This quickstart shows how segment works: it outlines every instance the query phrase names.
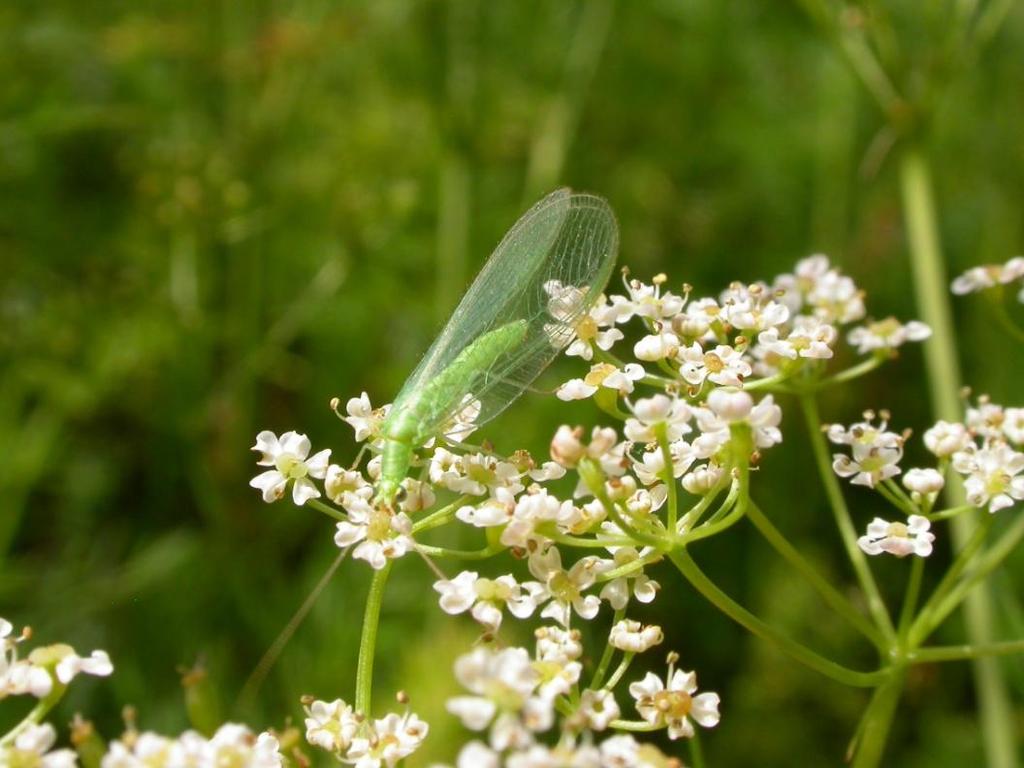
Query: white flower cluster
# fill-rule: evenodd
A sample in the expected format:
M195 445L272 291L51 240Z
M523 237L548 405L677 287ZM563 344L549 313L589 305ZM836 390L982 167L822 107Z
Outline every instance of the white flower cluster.
M59 694L79 673L105 677L113 672L113 666L106 651L95 650L87 657L80 657L69 644L57 644L35 648L24 658L19 658L18 646L30 638L31 632L27 627L16 637L12 623L0 617L0 699L15 695L31 695L41 700ZM69 768L78 764L75 753L68 749L52 750L57 738L53 725L26 720L8 735L11 739L10 743L0 747L0 766L30 766L42 768Z
M1010 259L1003 264L993 264L980 266L972 268L963 273L953 280L951 287L954 294L963 295L988 289L1000 285L1008 285L1015 282L1021 282L1020 290L1017 296L1018 301L1024 303L1024 256L1018 256Z
M1024 445L1024 408L1005 408L982 397L976 406L967 408L965 423L952 425L941 422L924 435L926 444L936 455L943 456L937 451L954 449L949 453L952 469L963 476L968 503L978 507L986 507L992 513L1011 506L1024 498L1024 452L1019 451ZM935 430L944 438L940 448ZM955 435L963 435L959 441Z
M573 379L561 386L556 394L563 400L583 399L607 389L623 397L633 392L636 383L650 378L642 363L652 363L689 388L694 397L711 386L740 387L752 373L766 377L797 372L805 363L832 358L841 327L865 318L863 296L852 280L831 266L826 256L816 255L798 262L794 273L780 275L771 283L734 283L718 297L692 298L686 290L682 296L664 290L665 277L659 274L650 286L634 279L625 282L626 295L613 295L601 301L577 326L577 337L566 352L589 361L599 358L585 377ZM920 321L903 324L892 317L852 329L847 340L860 353L888 353L906 342L924 340L931 330ZM616 327L637 318L647 331L633 346L632 353L639 362L620 364L608 352L626 336Z
M909 493L908 502L919 511L927 514L944 485L947 466L962 476L968 503L993 513L1024 499L1024 454L1019 450L1024 444L1024 408L1005 408L982 397L976 405L967 408L964 423L939 421L924 433L924 445L938 460L937 467L911 468L903 475L902 484ZM887 413L882 412L880 423L874 424L875 414L867 411L864 421L851 426L831 425L826 432L833 443L850 446L851 455L835 454L833 468L838 475L852 478L852 483L874 488L885 485L902 472L899 463L902 459L905 436L887 430ZM890 522L877 517L868 525L867 534L857 541L861 549L871 555L886 552L901 557L911 554L926 556L931 553L934 534L930 532L930 520L922 514L910 514L905 522ZM890 491L899 491L894 485Z
M209 739L194 731L188 731L173 739L151 732L130 731L119 740L113 741L101 762L101 768L180 768L184 766L199 768L221 768L226 765L235 768L282 768L285 764L278 739L267 731L256 735L245 725L230 723L222 725Z
M716 297L693 297L689 286L674 294L661 274L648 283L625 278L623 295L605 295L578 320L579 288L551 284L547 333L568 355L591 363L588 373L559 385L555 395L563 401L593 398L601 409L623 421L621 428L560 426L550 442L550 461L537 462L523 450L506 457L457 444L475 428L482 403L465 392L453 418L410 446L381 434L391 406L374 408L367 394L331 406L353 429L363 451L350 469L330 463L330 450L312 454L309 439L296 433L261 432L254 447L267 470L251 481L269 503L287 494L336 518L335 543L378 570L409 552L420 551L438 575L433 585L443 612L473 616L489 642L499 634L505 617L545 619L534 650L488 642L457 661L454 674L468 693L448 701L448 710L482 737L467 744L457 758L457 767L506 765L515 768L556 765L603 768L669 764L661 753L625 734L596 739L604 730L665 730L671 739L692 737L695 723L709 728L718 722L718 695L697 692L695 673L675 669L674 653L664 678L651 673L627 686L640 720L624 720L614 691L635 656L663 642L662 630L624 616L631 601L652 602L660 587L646 572L676 546L728 527L745 513L750 469L768 449L780 443L782 412L772 393L810 392L822 378L843 336L857 354L872 356L855 368L867 372L904 344L931 335L923 323L867 319L862 291L823 256L815 254L770 282L734 283ZM410 713L373 720L339 700L307 705L307 740L350 765L391 766L420 746L428 726ZM832 441L849 447L850 455L836 454L835 471L873 489L899 475L904 439L870 414L862 424L829 428ZM876 520L861 543L866 550L925 555L933 539L925 516L942 484L941 467L908 470L903 481L923 512L905 525ZM589 682L581 681L583 649L574 622L594 620L605 603L617 613L600 669ZM483 531L487 546L469 553L428 546L423 534L454 521ZM528 572L463 568L449 579L432 560L436 556L485 558L507 550ZM382 477L382 456L397 445L412 478ZM538 738L558 724L559 736ZM622 661L609 675L610 663L618 653ZM565 338L570 317L574 338Z
M31 694L37 698L42 698L50 694L56 682L66 687L79 673L108 677L114 669L107 652L95 649L88 657L80 657L70 645L58 644L36 648L24 659L18 658L18 645L31 635L27 630L17 637L13 636L13 625L0 617L0 646L2 650L0 657L0 699L13 695Z
M632 736L618 735L595 744L594 734L615 728L622 713L610 685L579 690L582 648L578 633L553 626L538 629L536 650L532 657L525 648L479 648L457 660L454 674L470 694L449 699L447 707L470 731L487 731L487 741L473 740L462 749L456 763L458 768L473 766L523 766L572 765L598 768L641 765L662 766L669 764L659 750L638 744ZM628 687L646 730L665 728L670 739L693 737L693 721L707 728L717 725L719 697L714 693L697 694L696 675L673 669L675 654L671 656L667 682L651 673ZM661 642L661 629L625 620L612 630L613 646L630 654L643 651ZM565 714L562 736L555 747L539 743L536 736L552 728L558 710Z
M23 766L34 768L74 768L78 765L76 753L70 749L53 749L56 739L56 731L50 723L36 724L21 730L14 739L13 744L7 747L0 747L0 765L12 768L19 768Z
M391 768L418 749L428 734L429 725L412 713L389 713L385 717L371 721L340 699L330 702L315 700L306 705L306 739L310 744L333 754L340 762L362 768Z
M842 477L852 477L851 483L871 488L901 473L899 463L903 456L904 436L888 430L888 412L882 412L880 424L874 424L875 414L869 411L864 414L865 421L854 424L848 428L838 425L830 425L826 433L832 443L850 446L851 455L834 454L833 470Z

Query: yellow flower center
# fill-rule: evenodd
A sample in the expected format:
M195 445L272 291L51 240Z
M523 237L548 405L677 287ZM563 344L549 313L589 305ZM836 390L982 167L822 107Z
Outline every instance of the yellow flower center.
M602 363L594 365L584 379L585 383L590 386L599 386L609 376L617 371L616 366L606 363Z
M907 527L904 523L898 522L894 522L889 524L887 531L887 535L891 537L905 538L909 538L909 532Z
M367 526L367 539L375 541L383 541L389 538L392 530L391 526L392 514L382 507L377 507L371 514Z
M692 697L684 691L661 691L653 696L653 705L663 715L666 720L676 720L687 716L692 708Z
M281 454L275 461L275 466L280 473L285 477L289 479L300 479L306 477L308 473L308 468L304 462L292 455L286 454Z
M714 373L722 371L725 367L725 363L719 355L713 352L709 352L704 355L704 363L705 367L709 372Z
M575 326L576 333L579 338L584 341L590 341L597 337L598 327L596 321L587 314Z

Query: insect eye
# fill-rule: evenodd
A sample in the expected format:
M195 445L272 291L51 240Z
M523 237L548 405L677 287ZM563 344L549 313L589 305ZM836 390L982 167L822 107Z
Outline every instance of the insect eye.
M408 489L404 486L399 486L399 487L395 495L395 502L400 504L406 501L408 497Z

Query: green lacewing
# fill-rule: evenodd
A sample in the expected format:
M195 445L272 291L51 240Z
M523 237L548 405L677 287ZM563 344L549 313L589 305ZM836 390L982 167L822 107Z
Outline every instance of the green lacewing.
M453 434L452 421L467 408L475 412L474 427L494 418L521 394L573 338L577 324L598 299L607 284L617 256L619 230L612 210L603 198L562 188L550 193L524 214L503 238L466 293L446 325L398 394L381 427L383 442L381 471L375 500L390 505L410 467L415 449L436 435Z

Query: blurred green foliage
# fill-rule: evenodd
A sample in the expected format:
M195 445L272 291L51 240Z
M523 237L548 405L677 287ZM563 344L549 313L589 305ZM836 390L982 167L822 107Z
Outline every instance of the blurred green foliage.
M245 718L259 729L297 713L300 693L350 697L367 568L345 564L253 702L234 704L244 679L334 556L330 523L308 510L264 505L246 483L255 471L249 448L258 429L298 429L345 460L354 454L349 430L326 409L329 398L369 391L376 404L392 397L494 243L532 199L563 182L608 197L621 220L622 262L642 277L661 271L712 294L734 279L770 278L812 251L826 251L867 290L872 313L914 317L897 182L878 110L801 4L706 0L516 2L380 0L339 4L317 0L122 3L54 1L0 6L0 491L0 615L36 627L38 638L109 649L118 669L112 679L77 683L58 718L82 708L115 735L124 702L138 706L141 726L175 732L187 726L176 667L203 660L219 692L225 718ZM1016 3L986 50L969 62L953 56L962 2L858 5L899 84L935 109L927 129L950 273L1020 252L1024 239L1024 14ZM703 740L712 766L836 764L866 698L808 673L716 614L663 569L664 599L646 615L667 623L668 643L724 701L722 725ZM450 659L473 640L475 630L434 610L428 571L411 556L398 565L388 592L379 662L379 691L406 688L435 731L431 757L450 758L460 731L442 712ZM738 530L700 547L697 556L732 595L827 652L869 667L871 658L749 531ZM916 672L896 725L890 759L901 765L961 765L980 761L968 669L950 664ZM757 479L763 506L837 580L849 580L821 495L805 478L811 471L798 413L784 402L786 443L767 457ZM897 427L925 428L930 417L917 350L825 403L826 419L852 419L865 407L890 407ZM1019 405L1024 357L993 331L976 298L956 303L967 378L978 390ZM526 445L540 454L559 420L598 421L593 409L528 395L491 432L500 451ZM882 584L899 593L904 563L878 563ZM869 494L850 490L861 525L878 509ZM1024 697L1021 661L1007 660L1019 710ZM1019 586L1024 565L1018 556L1001 578ZM1004 606L1008 627L1022 624L1013 600Z

